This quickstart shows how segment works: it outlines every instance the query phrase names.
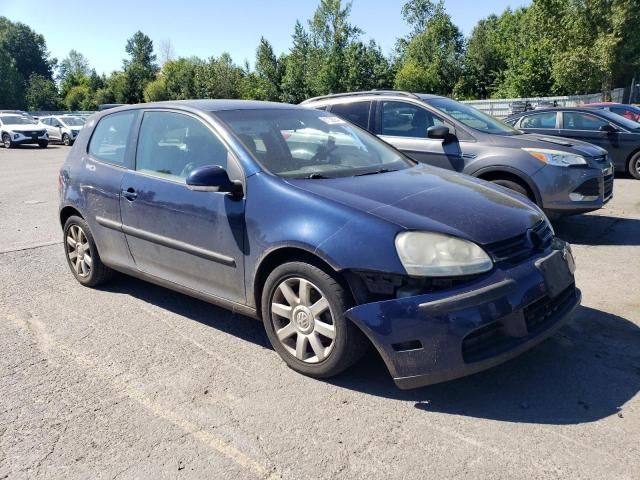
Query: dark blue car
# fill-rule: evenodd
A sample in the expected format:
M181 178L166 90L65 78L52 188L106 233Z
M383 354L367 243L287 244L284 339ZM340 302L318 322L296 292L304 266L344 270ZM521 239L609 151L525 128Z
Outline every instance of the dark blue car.
M72 272L80 283L94 288L118 270L262 320L273 347L292 369L316 377L333 376L356 362L371 343L380 354L400 388L409 388L442 381L479 371L514 357L552 334L579 304L580 294L575 286L570 246L557 239L545 215L523 196L472 177L416 163L368 133L326 112L281 104L221 100L168 102L121 107L99 113L88 120L60 173L60 215L66 256Z

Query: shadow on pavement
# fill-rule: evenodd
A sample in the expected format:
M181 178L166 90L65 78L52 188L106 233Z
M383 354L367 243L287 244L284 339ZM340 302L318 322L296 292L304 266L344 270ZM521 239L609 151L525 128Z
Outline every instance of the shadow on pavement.
M402 391L395 386L382 360L373 350L352 369L334 378L324 381L339 387L396 400L415 402L415 407L421 410L512 422L552 424L575 424L595 421L620 412L620 408L640 391L640 328L624 318L586 307L580 307L571 322L550 339L531 351L499 367L462 379L409 391ZM106 286L105 290L132 296L148 303L255 344L263 348L271 348L261 323L251 318L235 314L207 303L125 275Z
M640 328L624 318L586 307L580 307L573 320L553 337L534 349L506 364L466 378L409 391L402 391L396 388L381 360L376 355L370 355L355 368L331 381L337 386L394 399L415 402L415 407L420 410L511 422L547 424L575 424L591 422L622 412L622 406L640 391Z
M593 215L583 215L563 218L553 222L557 236L573 244L584 245L599 245L603 246L618 245L623 245L636 246L640 245L640 220L634 219L591 214Z
M211 304L153 284L125 275L119 275L116 280L105 285L102 290L131 296L150 304L232 335L265 348L272 349L261 322L249 317L235 314Z

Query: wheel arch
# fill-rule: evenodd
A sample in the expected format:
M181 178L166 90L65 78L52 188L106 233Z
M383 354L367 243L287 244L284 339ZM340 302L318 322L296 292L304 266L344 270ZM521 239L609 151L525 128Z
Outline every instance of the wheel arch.
M522 172L516 169L505 167L501 167L499 168L485 168L473 173L473 176L487 181L500 180L510 180L523 186L528 192L539 206L542 205L542 199L539 191L536 185Z
M59 215L61 227L64 228L65 223L70 217L75 215L81 218L86 221L85 217L82 214L77 208L73 206L68 205L61 208Z
M295 261L304 261L321 269L327 273L335 277L341 284L346 289L353 295L348 283L345 278L341 275L339 269L327 258L316 250L300 245L286 245L274 248L263 255L258 264L253 277L252 286L253 287L252 294L255 304L257 313L261 318L261 300L263 287L270 273L278 266L284 263Z

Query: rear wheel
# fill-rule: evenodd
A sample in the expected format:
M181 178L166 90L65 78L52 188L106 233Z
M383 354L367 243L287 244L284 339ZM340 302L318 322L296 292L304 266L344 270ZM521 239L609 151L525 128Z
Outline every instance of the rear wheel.
M72 143L69 135L65 133L64 135L63 133L62 141L65 146L70 146Z
M11 138L9 134L5 133L2 136L2 142L5 148L12 148L14 145L11 140Z
M80 217L76 216L72 216L65 222L63 239L66 259L71 270L76 279L83 285L90 287L96 287L110 278L112 271L102 263L94 240L88 224Z
M629 162L628 170L631 176L632 175L635 179L640 179L640 151L633 156Z
M367 343L362 333L343 314L351 305L348 294L335 278L316 266L301 262L290 262L277 267L266 280L262 296L262 316L266 331L272 345L289 367L301 373L318 378L326 378L337 374L354 364L366 351Z

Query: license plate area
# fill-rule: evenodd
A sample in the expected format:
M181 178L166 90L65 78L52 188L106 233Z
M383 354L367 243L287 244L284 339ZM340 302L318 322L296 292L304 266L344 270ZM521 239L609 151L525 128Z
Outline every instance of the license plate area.
M562 292L570 285L574 282L574 276L569 264L573 262L572 253L566 250L556 250L550 255L540 260L536 261L535 265L542 274L548 295L553 299L557 297Z

